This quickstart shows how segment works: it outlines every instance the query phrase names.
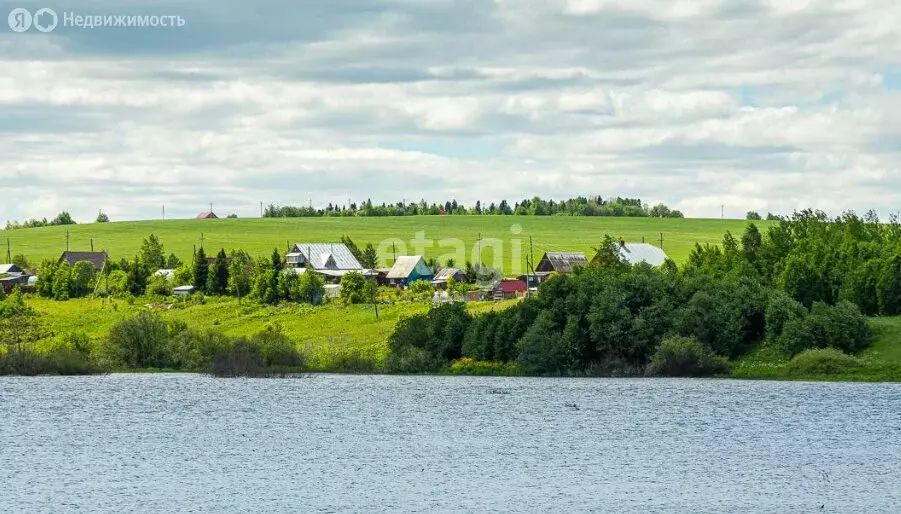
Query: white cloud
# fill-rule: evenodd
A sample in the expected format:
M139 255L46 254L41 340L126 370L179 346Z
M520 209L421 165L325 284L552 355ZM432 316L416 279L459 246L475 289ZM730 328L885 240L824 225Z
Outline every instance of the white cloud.
M184 31L136 36L109 29L41 35L0 34L0 219L51 216L65 208L81 219L93 219L99 207L118 220L155 215L164 202L172 215L190 215L211 201L245 216L258 213L258 202L322 204L371 197L383 202L415 197L489 201L539 195L637 195L650 202L664 201L694 216L742 215L748 209L784 212L799 208L878 210L884 215L901 205L901 123L901 92L889 89L886 72L898 72L897 55L901 55L901 6L892 0L764 2L729 0L682 1L550 0L539 2L334 2L312 0L289 6L283 17L253 20L221 3L172 3L196 14Z

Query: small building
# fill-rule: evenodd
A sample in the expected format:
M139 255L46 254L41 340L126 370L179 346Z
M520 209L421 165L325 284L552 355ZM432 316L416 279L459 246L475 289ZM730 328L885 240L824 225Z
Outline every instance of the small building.
M218 219L218 217L214 212L210 211L205 211L200 213L194 218L197 219Z
M536 272L518 276L517 278L526 282L527 285L530 290L534 290L538 288L551 274L551 272Z
M19 267L18 265L14 264L0 264L0 275L24 274L24 270Z
M635 265L641 263L646 263L652 266L661 266L668 258L667 254L660 248L648 243L627 243L621 240L619 246L619 250L621 258L630 265Z
M324 294L325 298L332 299L336 299L340 297L341 285L339 284L324 284Z
M293 269L295 273L304 273L309 270L323 276L327 281L337 282L346 274L350 272L356 272L371 276L376 272L372 270L365 270L347 246L342 243L296 243L285 256L286 269Z
M432 281L433 285L436 289L446 289L448 280L451 276L456 282L463 283L469 282L464 272L456 268L443 268L436 273Z
M399 256L395 262L386 277L390 285L405 287L411 283L419 280L432 281L434 278L434 274L427 264L422 256Z
M523 297L528 289L525 281L518 279L501 279L495 286L493 296L495 300L500 300L513 299L519 297Z
M589 266L589 262L583 252L546 252L535 269L538 272L545 272L570 273L574 272L576 268Z
M188 296L194 293L195 289L193 285L184 285L173 288L173 294L176 296Z
M77 262L89 262L94 266L95 270L100 271L108 260L108 256L105 251L97 252L64 251L58 260L58 264L65 262L70 266L74 266Z
M0 289L2 289L5 294L9 295L18 287L25 288L29 283L29 276L22 273L15 272L8 274L0 274Z

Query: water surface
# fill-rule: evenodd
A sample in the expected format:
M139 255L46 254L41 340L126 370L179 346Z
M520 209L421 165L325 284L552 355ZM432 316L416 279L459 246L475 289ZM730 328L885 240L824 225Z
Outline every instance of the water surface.
M901 512L901 384L796 383L706 380L623 380L315 375L298 379L225 380L185 374L119 374L100 377L0 378L0 512L168 512L501 511L706 512Z

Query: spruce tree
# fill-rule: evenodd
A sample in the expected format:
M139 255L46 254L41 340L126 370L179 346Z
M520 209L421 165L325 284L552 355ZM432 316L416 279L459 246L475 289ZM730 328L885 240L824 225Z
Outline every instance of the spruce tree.
M209 270L205 253L202 246L198 251L195 257L194 268L194 282L193 284L197 292L202 292L206 290Z

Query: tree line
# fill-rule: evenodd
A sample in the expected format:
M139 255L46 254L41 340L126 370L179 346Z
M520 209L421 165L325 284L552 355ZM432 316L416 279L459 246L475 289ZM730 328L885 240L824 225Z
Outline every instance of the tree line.
M729 361L767 343L789 358L809 349L830 348L853 354L870 345L871 334L865 314L901 315L901 228L896 217L882 224L872 211L862 218L850 212L832 220L821 212L806 210L782 220L763 234L750 222L740 239L727 232L721 246L697 245L686 264L680 268L670 260L658 269L643 265L633 267L621 262L614 238L605 237L589 267L570 275L555 275L540 286L539 294L503 311L472 316L462 305L446 305L401 321L389 339L389 369L399 372L436 371L449 368L457 360L511 363L526 374L598 374L605 375L667 374L684 375L725 373Z
M642 203L640 199L619 197L605 199L600 196L580 197L557 201L541 198L536 196L511 204L506 200L484 204L480 201L469 207L452 199L443 203L429 203L424 200L417 202L404 202L375 204L369 199L359 204L351 203L344 205L329 204L324 208L315 208L311 206L277 206L271 203L264 211L264 217L284 218L305 217L348 217L353 216L376 217L427 215L516 215L549 216L555 215L684 218L684 214L661 203L652 207Z

